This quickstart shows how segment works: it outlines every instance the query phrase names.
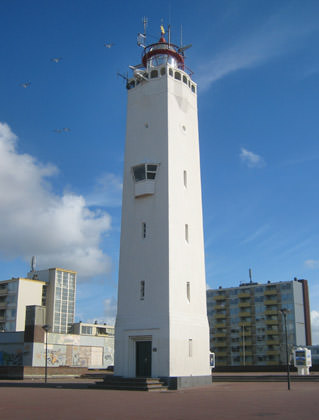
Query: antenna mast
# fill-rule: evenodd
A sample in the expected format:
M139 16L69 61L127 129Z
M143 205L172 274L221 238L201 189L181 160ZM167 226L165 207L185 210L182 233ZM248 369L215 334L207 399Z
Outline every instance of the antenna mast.
M250 283L252 283L252 271L250 267L249 269L249 273Z

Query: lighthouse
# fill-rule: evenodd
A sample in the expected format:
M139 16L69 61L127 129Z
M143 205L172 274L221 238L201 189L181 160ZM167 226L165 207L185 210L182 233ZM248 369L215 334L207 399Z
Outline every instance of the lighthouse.
M211 383L211 375L209 363L209 329L207 316L200 165L197 106L197 86L186 69L184 61L184 46L179 47L166 40L163 27L158 43L145 45L145 33L139 36L143 52L140 65L132 66L132 77L127 80L127 113L123 189L117 314L115 333L115 375L130 378L139 377L166 378L168 382L174 380L178 387L201 385Z

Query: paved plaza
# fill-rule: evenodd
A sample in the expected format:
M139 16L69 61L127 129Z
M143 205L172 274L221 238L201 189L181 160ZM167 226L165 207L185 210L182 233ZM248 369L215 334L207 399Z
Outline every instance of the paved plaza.
M66 380L50 380L49 387L44 387L40 380L36 381L0 381L0 418L4 420L36 420L40 419L51 420L69 419L88 420L102 419L117 420L154 420L199 420L203 419L218 420L262 419L287 420L318 420L319 406L319 382L293 383L291 391L287 391L287 384L283 382L235 383L219 382L206 387L176 391L156 392L123 391L88 389L87 384L80 380Z

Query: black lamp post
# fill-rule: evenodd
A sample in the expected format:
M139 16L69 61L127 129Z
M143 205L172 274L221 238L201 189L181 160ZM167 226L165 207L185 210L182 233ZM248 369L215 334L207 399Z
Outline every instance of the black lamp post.
M42 327L45 332L45 383L47 383L47 352L48 348L47 335L48 332L50 327L49 325L43 325Z
M288 390L290 390L290 370L289 361L288 342L287 323L287 315L289 312L289 310L285 308L281 308L279 311L282 315L284 319L285 333L286 354L287 375L288 386Z

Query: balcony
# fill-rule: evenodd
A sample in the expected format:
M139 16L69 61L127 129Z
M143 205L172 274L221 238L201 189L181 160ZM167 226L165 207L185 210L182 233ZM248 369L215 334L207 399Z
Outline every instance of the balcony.
M216 319L224 319L228 316L225 314L215 314L214 317Z
M269 345L279 345L280 343L279 339L268 339L270 340L266 340L266 344Z
M278 314L278 310L266 310L265 313L265 315L276 315Z
M268 335L279 335L280 333L281 332L277 329L278 330L269 329L264 332Z
M237 305L241 308L246 307L251 307L251 303L249 302L241 302Z
M214 299L217 301L227 300L226 299L226 295L217 295L213 297L215 298Z
M250 356L254 355L253 354L253 352L249 350L246 350L245 353L245 357ZM241 350L240 355L243 356L243 352Z
M227 343L225 342L213 342L213 347L216 348L223 348L228 347Z
M280 303L276 300L278 299L275 299L271 300L266 300L264 301L264 305L269 306L273 305L277 305Z
M225 323L215 323L213 326L216 328L226 328L227 326L227 324Z
M265 323L267 325L274 325L279 324L279 323L278 319L274 319L270 320L266 320Z
M238 325L242 327L250 327L252 323L251 321L247 322L249 321L242 321L241 323L240 321ZM246 335L246 332L245 333Z
M280 350L269 350L265 353L268 355L280 355Z
M220 332L216 332L218 333L213 334L213 338L226 337L227 335L226 331L225 333Z
M252 332L248 330L249 331L245 330L244 335L242 331L240 333L241 338L242 336L249 337L252 335Z
M250 293L244 292L238 293L238 298L249 298L251 297Z
M219 352L216 352L216 358L225 357L227 356L227 352L223 351Z
M272 289L268 290L266 289L264 293L265 296L269 296L278 295L278 291L276 289Z
M215 308L217 310L221 310L225 309L225 305L224 304L222 305L216 305Z
M251 316L251 312L249 311L244 311L239 313L239 317L249 317Z

